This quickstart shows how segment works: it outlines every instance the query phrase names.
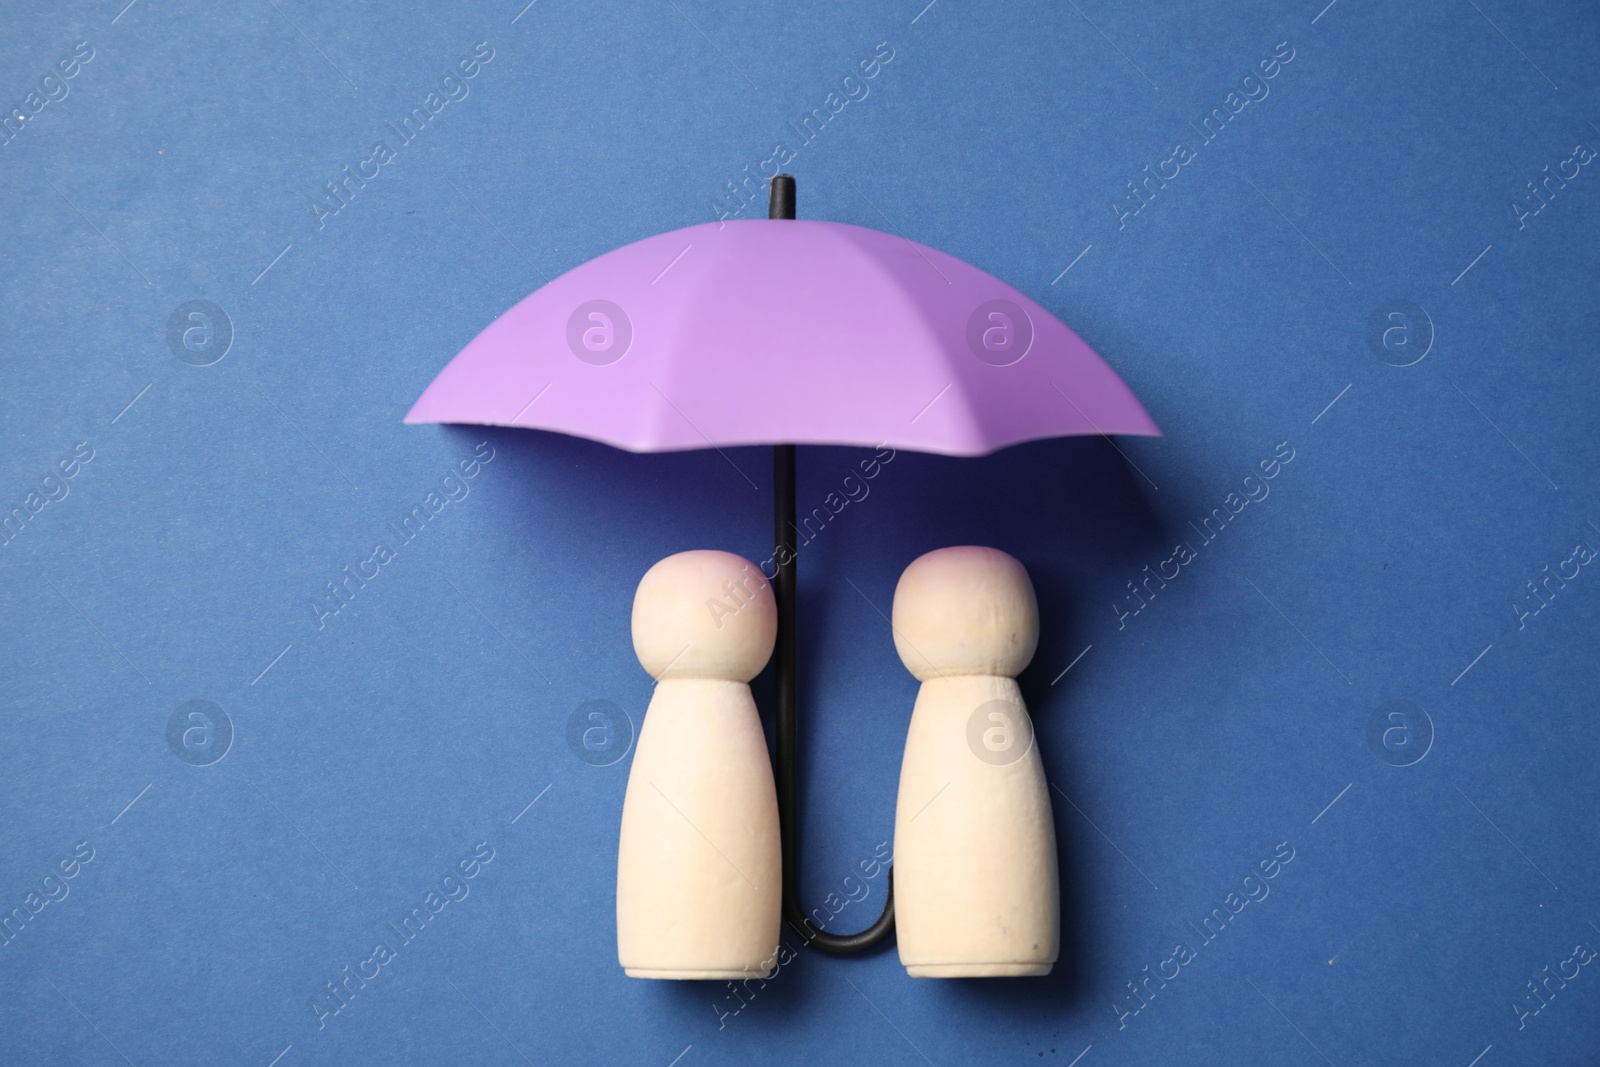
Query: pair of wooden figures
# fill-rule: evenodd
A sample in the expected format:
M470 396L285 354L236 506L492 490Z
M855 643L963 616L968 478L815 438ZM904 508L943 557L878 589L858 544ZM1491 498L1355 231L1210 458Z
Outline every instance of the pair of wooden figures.
M1015 677L1031 662L1038 639L1038 609L1030 579L1019 561L996 549L968 546L936 550L912 562L898 582L892 612L893 637L901 660L920 682L901 767L894 837L896 932L901 963L914 978L1048 975L1059 951L1059 899L1053 818L1041 760ZM617 921L619 960L630 977L666 979L732 979L767 976L776 968L782 891L779 821L772 768L749 682L764 668L773 651L778 618L771 588L759 569L736 554L693 550L662 559L643 576L632 607L632 637L639 661L658 682L640 733L624 800L618 864Z

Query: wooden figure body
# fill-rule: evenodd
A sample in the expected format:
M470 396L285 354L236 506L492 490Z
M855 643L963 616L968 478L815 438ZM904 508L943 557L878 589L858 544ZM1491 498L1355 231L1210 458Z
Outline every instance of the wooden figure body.
M1049 974L1059 950L1059 883L1052 811L1040 755L1015 676L1031 662L1038 640L1038 609L1032 585L1022 564L1004 552L982 547L952 547L928 553L909 565L896 587L892 621L897 652L920 683L903 757L895 824L894 879L897 937L901 961L912 977L993 977Z
M633 604L632 635L638 660L658 682L637 741L624 802L618 855L617 928L619 960L629 976L642 978L701 979L765 977L776 967L782 892L780 837L774 778L765 739L748 683L772 655L777 623L773 592L758 568L741 557L718 551L690 551L671 556L654 565L641 580Z

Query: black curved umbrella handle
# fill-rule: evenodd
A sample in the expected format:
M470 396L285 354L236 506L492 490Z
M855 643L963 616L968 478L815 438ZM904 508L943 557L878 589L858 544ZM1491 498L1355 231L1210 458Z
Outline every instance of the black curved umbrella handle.
M860 933L844 935L825 933L809 919L799 901L799 858L798 807L796 803L796 729L797 653L796 628L796 557L791 539L795 521L795 445L774 446L775 579L774 584L778 614L775 665L777 698L776 725L776 781L781 844L784 917L809 946L830 954L851 954L865 951L888 939L894 928L893 871L888 872L887 899L882 913L872 925Z

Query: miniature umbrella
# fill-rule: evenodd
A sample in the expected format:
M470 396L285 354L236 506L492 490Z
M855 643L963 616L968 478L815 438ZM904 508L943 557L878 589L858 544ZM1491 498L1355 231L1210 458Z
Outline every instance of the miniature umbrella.
M1077 434L1159 435L1158 428L1126 385L1081 338L1032 299L972 265L904 238L848 224L794 220L794 179L782 174L772 181L771 219L701 224L650 237L598 257L543 286L492 323L446 366L407 414L406 423L469 423L537 428L586 437L635 452L773 444L778 608L776 770L785 919L815 948L834 953L860 952L884 939L893 927L893 882L884 912L870 928L854 936L823 933L799 904L795 718L796 689L794 444L879 445L949 455L981 455L1025 440Z

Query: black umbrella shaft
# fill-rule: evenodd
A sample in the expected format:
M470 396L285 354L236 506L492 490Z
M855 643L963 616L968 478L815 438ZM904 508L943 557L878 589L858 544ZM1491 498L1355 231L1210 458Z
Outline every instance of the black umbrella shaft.
M798 900L798 845L796 828L796 705L797 701L796 562L790 537L795 521L795 445L780 445L773 448L775 540L775 574L774 587L778 618L775 654L776 715L775 744L775 769L780 827L784 917L803 936L810 937L812 932Z
M779 174L770 182L769 201L769 219L780 220L792 220L796 218L796 189L795 178L786 174Z

